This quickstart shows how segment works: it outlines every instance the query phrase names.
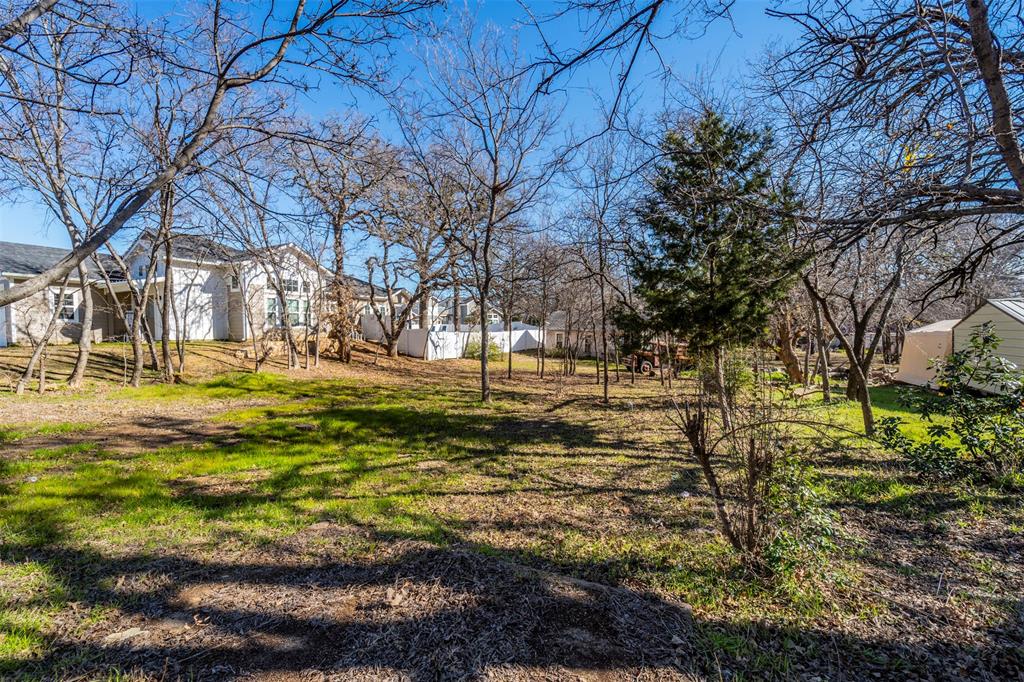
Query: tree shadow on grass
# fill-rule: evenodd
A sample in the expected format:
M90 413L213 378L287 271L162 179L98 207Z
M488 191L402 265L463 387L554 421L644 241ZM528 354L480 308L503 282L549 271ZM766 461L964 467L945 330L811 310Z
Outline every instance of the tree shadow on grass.
M111 555L59 547L36 550L4 549L13 561L32 560L46 565L76 606L36 660L7 663L8 675L52 679L104 675L116 669L155 679L279 679L292 675L320 673L345 680L396 677L413 680L516 679L705 679L740 675L762 679L812 679L858 680L866 678L967 679L1013 679L1022 669L1022 603L1010 618L971 642L877 640L815 629L694 619L685 606L647 593L596 584L531 569L477 552L379 536L360 537L375 549L351 552L350 529L319 523L301 534L244 556L206 560L176 555ZM107 616L96 622L76 621L75 615L100 609Z
M40 630L42 655L34 661L8 661L6 670L33 678L97 677L114 668L137 671L154 678L230 679L245 674L274 679L317 671L343 679L403 676L413 680L511 678L657 679L723 677L857 679L917 674L924 679L1002 679L1020 672L1020 615L968 642L880 640L810 628L782 628L757 622L689 620L685 607L652 595L558 578L497 560L498 548L464 541L470 529L403 506L404 496L510 495L525 492L564 496L612 493L634 497L666 495L685 480L637 487L618 474L602 485L577 480L560 469L612 457L634 479L673 462L584 424L553 416L519 418L494 411L466 412L436 406L428 391L384 392L370 405L356 387L338 384L325 393L301 387L290 389L297 404L266 408L260 419L195 451L157 451L161 466L154 470L86 460L72 485L25 492L40 503L5 512L6 537L0 552L7 563L44 566L55 589L32 599L58 605L55 627ZM201 523L257 523L269 513L306 526L319 516L310 502L339 500L361 504L332 510L326 517L341 522L242 553L215 550L204 559L182 547L157 554L82 549L69 530L76 514L104 516L110 522L139 512L162 511L166 524L177 514L197 516ZM609 578L632 570L585 560L556 566L567 574ZM511 467L518 457L545 456L560 465L523 482ZM468 470L482 477L487 487L464 486L448 477ZM512 528L530 533L531 520L511 520ZM352 540L346 529L358 527L364 531ZM9 485L5 502L19 493Z

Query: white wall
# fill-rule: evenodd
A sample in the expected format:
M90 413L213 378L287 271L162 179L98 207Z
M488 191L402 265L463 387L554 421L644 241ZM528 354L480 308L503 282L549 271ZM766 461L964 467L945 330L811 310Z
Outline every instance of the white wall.
M5 347L9 344L9 325L10 319L8 306L0 307L0 348ZM0 277L0 292L8 289L10 285L9 281Z
M995 353L1020 367L1024 367L1024 324L998 309L990 303L986 303L971 315L963 319L953 330L953 350L960 351L966 349L969 345L971 335L976 327L988 322L992 322L995 333L1001 341ZM981 386L977 388L987 388Z
M463 357L467 345L474 341L479 344L481 337L480 331L448 331L416 329L405 329L400 333L397 345L399 354L430 360L447 359L454 359ZM503 352L507 352L510 346L513 352L536 349L540 347L540 330L521 323L514 323L512 333L506 332L501 324L488 327L489 342L495 343ZM381 326L374 315L363 315L361 321L363 338L372 341L381 341L384 335Z
M183 337L189 340L205 340L226 339L228 335L227 304L227 285L225 275L220 267L214 266L174 264L172 273L174 301L178 312L177 321L172 314L166 325L171 338ZM154 320L154 334L157 339L162 338L163 326L158 315ZM162 294L162 286L158 284L156 288L157 295Z
M311 314L315 315L317 300L317 288L328 285L328 273L320 272L291 251L286 251L278 255L281 275L282 279L294 279L300 282L299 291L293 294L286 294L285 299L298 299L300 317L304 311L304 301L310 301ZM246 291L252 303L255 327L269 328L266 319L266 299L276 297L274 290L269 284L269 280L263 268L257 263L248 263L241 269ZM300 284L304 281L308 283L309 289L304 293Z

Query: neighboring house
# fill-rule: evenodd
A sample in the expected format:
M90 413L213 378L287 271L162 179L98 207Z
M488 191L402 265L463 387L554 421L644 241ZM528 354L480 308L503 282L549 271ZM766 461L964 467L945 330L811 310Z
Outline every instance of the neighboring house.
M292 244L277 245L263 250L247 252L202 236L179 234L172 239L171 268L170 272L173 295L167 322L163 320L163 292L166 274L163 252L159 253L146 317L155 338L160 339L166 330L170 337L192 340L223 340L244 341L252 338L252 328L261 332L283 326L285 313L293 327L302 328L314 325L319 302L325 300L324 292L332 275L303 250ZM144 280L152 248L152 234L144 233L126 252L125 259L134 280ZM278 279L285 296L283 305L270 281Z
M566 313L562 311L555 311L549 315L543 336L546 351L561 350L567 347L575 349L577 356L582 357L595 357L599 354L599 350L594 333L591 329L579 329L573 323L571 331L566 329Z
M82 333L81 310L83 299L82 285L76 269L60 299L60 285L50 287L8 306L0 307L0 347L16 343L36 344L42 338L56 306L61 310L56 329L50 341L54 343L69 343L78 341ZM7 242L0 242L0 289L5 290L45 271L67 255L66 249ZM105 316L98 310L90 332L95 340L103 338L107 330ZM89 279L86 284L92 289L99 280L95 265L88 260ZM94 299L94 308L101 302Z
M271 251L246 252L201 236L179 234L172 240L171 277L173 294L170 317L164 324L162 299L166 273L163 252L159 254L145 317L154 338L161 339L166 330L171 338L244 341L251 338L253 327L261 332L283 326L285 314L294 328L314 324L318 303L331 304L326 292L333 275L293 243L271 247ZM50 342L65 343L77 341L81 332L82 285L76 278L71 280L63 301L58 300L59 286L0 309L0 345L39 342L56 304L62 306L61 323ZM126 274L116 267L108 254L99 255L112 282L113 295L92 263L87 284L94 301L94 339L125 339L128 325L118 317L112 296L117 296L129 317L134 314L129 278L140 284L145 278L152 246L152 233L143 233L125 253ZM0 288L6 288L41 273L67 255L66 249L0 242ZM370 284L349 276L356 312L369 305ZM270 283L267 268L260 264L272 264L269 276L279 278L285 299L283 306ZM407 303L409 294L402 289L397 295L399 306ZM379 305L385 305L383 292L374 292Z
M459 326L465 326L480 325L479 308L475 300L471 296L459 301ZM453 298L439 299L433 304L438 313L434 318L435 324L451 325L453 321ZM487 317L489 326L501 323L502 319L501 310L492 302L489 308Z

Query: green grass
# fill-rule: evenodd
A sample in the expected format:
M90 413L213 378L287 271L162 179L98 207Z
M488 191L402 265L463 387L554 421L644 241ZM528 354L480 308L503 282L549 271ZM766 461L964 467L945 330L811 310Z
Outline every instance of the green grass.
M96 426L89 422L57 422L55 423L21 424L6 425L0 428L0 445L11 443L33 436L67 434L80 431L86 431Z
M700 474L665 436L631 429L633 415L582 404L556 408L546 394L526 394L517 386L499 387L495 404L482 405L472 383L427 381L392 386L353 379L297 379L275 374L231 373L203 382L111 391L118 400L190 403L216 425L237 427L202 441L125 456L105 451L88 441L27 451L16 459L0 459L0 671L10 671L46 647L55 616L78 598L83 581L67 579L75 570L87 576L106 556L122 554L199 553L223 546L254 548L324 520L362 529L351 550L396 538L470 546L485 553L548 566L598 581L645 585L680 596L702 612L730 620L761 621L770 615L791 623L809 623L831 609L818 586L855 580L845 558L814 579L766 582L745 574L734 553L716 532L712 510L700 496L680 497L679 491L699 489ZM858 504L904 513L920 504L922 488L883 466L892 459L865 438L847 439L870 458L866 464L824 466L822 487L836 504ZM817 396L801 403L803 408L853 429L859 428L859 405L843 401L826 408ZM32 435L87 430L88 424L24 425L0 430L0 442L13 443ZM904 416L911 431L923 428L920 418L898 404L893 389L874 388L876 414ZM701 634L714 646L738 656L748 653L743 638L708 626ZM997 502L965 498L959 502L971 515L985 515ZM789 660L784 654L761 661L758 669L786 673ZM245 399L255 402L215 415L218 401ZM630 400L647 386L652 396L660 390L654 380L631 387ZM523 499L523 511L482 525ZM533 358L516 358L517 372L533 369ZM873 605L857 604L871 618ZM89 617L103 619L103 607ZM612 503L623 511L607 513Z
M30 555L55 551L151 553L182 546L213 548L228 543L250 546L273 541L321 520L362 527L374 537L415 539L440 544L450 542L460 529L460 519L431 512L425 503L439 494L460 490L464 475L502 479L515 466L501 459L514 447L547 447L548 440L560 447L570 435L523 428L509 412L523 401L513 395L482 406L475 390L461 388L368 386L353 380L297 380L274 374L234 373L196 384L156 385L111 392L118 399L196 402L198 410L224 399L254 397L267 402L217 415L213 421L238 426L231 436L182 446L155 449L129 457L111 455L89 442L31 450L16 459L0 459L0 556L16 562L0 565L0 583L13 585L0 595L0 669L10 670L39 649L52 618L71 599L56 577L68 568L56 560L36 565L37 583L29 584L17 575ZM68 433L90 428L88 424L42 424L8 427L2 435L10 443L35 435Z

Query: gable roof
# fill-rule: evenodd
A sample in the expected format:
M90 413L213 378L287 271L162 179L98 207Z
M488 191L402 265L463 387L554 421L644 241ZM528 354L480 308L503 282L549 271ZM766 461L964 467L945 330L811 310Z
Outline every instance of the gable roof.
M1019 322L1024 323L1024 299L989 299L987 302Z
M12 242L0 241L0 274L38 275L59 262L69 254L69 250L65 248L44 246ZM109 254L97 253L97 257L103 262L104 268L112 274L120 271ZM91 258L85 261L88 273L93 274L98 272L96 265Z
M228 261L239 259L245 257L245 252L208 237L182 232L174 232L171 240L172 248L172 258L197 262ZM153 242L157 236L153 230L144 230L126 253L126 256L132 253L143 242Z
M962 318L955 326L967 321L971 317L977 313L984 305L989 304L1006 314L1019 323L1024 324L1024 299L1018 298L1012 299L986 299L984 302Z

